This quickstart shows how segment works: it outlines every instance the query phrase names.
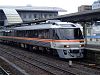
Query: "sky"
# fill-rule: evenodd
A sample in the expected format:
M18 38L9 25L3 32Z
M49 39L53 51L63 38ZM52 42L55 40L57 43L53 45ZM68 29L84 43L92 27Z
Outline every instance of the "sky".
M64 9L68 12L63 12L67 14L69 13L73 13L78 11L78 6L85 5L92 5L94 1L97 1L95 0L0 0L0 6L25 6L29 5L33 6L37 6L41 7L39 6L53 7L59 7Z

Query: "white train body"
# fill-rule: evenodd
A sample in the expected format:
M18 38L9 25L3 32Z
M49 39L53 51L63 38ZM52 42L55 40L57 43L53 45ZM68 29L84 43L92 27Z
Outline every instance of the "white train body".
M33 47L37 47L41 48L40 47L47 50L54 52L56 52L60 58L70 59L71 58L83 58L84 56L84 40L81 29L78 25L72 23L62 22L48 22L44 23L38 24L33 24L29 26L26 26L16 27L8 29L8 32L9 30L11 34L10 36L8 35L4 36L6 35L0 36L0 40L7 41L19 42L21 44L27 45L27 44L32 46ZM6 33L7 32L3 31L4 32Z

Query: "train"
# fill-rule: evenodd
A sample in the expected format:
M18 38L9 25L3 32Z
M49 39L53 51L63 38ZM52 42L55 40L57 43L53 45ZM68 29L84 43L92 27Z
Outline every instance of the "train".
M56 20L58 21L54 20L46 20L48 21L37 23L33 23L29 25L24 24L21 26L19 26L5 27L0 30L0 42L8 43L11 44L15 44L20 46L24 48L27 48L33 50L38 50L38 52L49 53L53 55L56 55L60 57L58 58L70 59L79 58L83 58L84 56L84 49L85 43L81 28L79 25L73 23L67 22L63 22Z

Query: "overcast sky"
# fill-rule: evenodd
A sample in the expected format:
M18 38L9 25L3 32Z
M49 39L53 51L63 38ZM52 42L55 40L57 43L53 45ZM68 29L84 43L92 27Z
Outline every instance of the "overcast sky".
M85 5L92 5L94 1L97 1L95 0L0 0L0 6L6 6L4 5L9 6L7 5L14 6L24 6L28 5L37 6L42 6L55 7L59 7L64 9L68 11L65 13L72 13L77 12L77 10L78 6Z

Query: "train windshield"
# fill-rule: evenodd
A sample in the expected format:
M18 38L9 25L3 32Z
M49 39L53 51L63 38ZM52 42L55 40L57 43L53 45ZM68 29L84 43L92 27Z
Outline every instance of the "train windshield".
M80 28L76 28L72 29L73 28L68 29L66 28L60 28L62 29L58 29L56 30L58 34L60 40L61 39L65 39L69 40L74 39L83 39L83 36L81 31Z

